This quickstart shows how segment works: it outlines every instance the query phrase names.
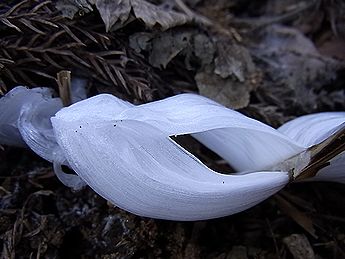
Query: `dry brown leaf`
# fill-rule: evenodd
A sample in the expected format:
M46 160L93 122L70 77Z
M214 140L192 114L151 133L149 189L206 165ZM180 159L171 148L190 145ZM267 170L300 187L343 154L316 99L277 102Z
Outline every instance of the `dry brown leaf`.
M95 0L95 4L99 12L104 23L105 23L106 31L109 31L115 23L119 20L122 24L125 23L128 18L130 14L131 8L131 2L127 0Z
M55 2L55 7L61 12L64 17L71 19L73 19L75 15L81 11L82 12L88 13L92 11L93 11L93 9L91 5L93 4L92 2L93 0L90 1L86 0L59 0Z
M152 33L140 32L139 33L135 33L129 36L129 41L130 47L134 49L137 53L139 53L143 50L145 51L149 51L151 48L151 41L154 36Z
M240 45L234 44L230 44L227 42L221 42L217 44L218 56L215 60L215 68L214 72L223 78L226 78L232 75L234 75L240 82L244 82L247 77L251 74L255 72L255 66L253 62L250 54L248 50Z
M182 51L189 45L191 37L191 32L185 31L169 31L161 33L157 37L152 40L152 50L150 54L149 59L150 64L155 67L162 68L160 67L166 68L167 64Z
M93 10L92 5L95 5L100 14L102 19L105 23L106 31L110 31L112 29L122 27L120 26L114 26L117 24L124 25L129 18L132 10L136 18L142 20L148 28L152 28L158 25L162 30L166 30L170 28L190 22L194 19L193 18L181 13L176 12L172 10L166 10L158 6L143 0L60 0L56 2L56 8L62 12L63 16L71 19L80 11L87 13Z
M195 35L193 39L194 52L195 56L199 58L202 66L210 65L213 61L216 49L215 50L215 45L209 36L200 33L200 34Z
M315 47L313 42L296 29L282 26L275 25L266 28L263 32L263 37L257 47L253 52L262 62L261 63L269 78L264 84L259 94L262 98L276 105L281 109L292 113L298 109L300 112L309 113L314 112L318 109L317 94L325 85L332 84L337 72L344 68L344 64L333 59L321 55Z
M246 48L236 44L230 44L227 42L219 40L217 46L217 56L214 61L214 67L213 63L197 73L195 78L200 94L208 97L226 106L235 109L245 108L249 104L250 98L250 92L256 88L257 84L252 82L252 78L256 73L256 68L249 52ZM207 48L203 52L209 51L205 56L213 57L211 50L214 50L214 46L207 44ZM195 50L197 45L194 41L194 48ZM194 40L198 38L195 36ZM196 51L193 52L197 55Z
M287 246L294 259L314 259L315 255L313 250L306 236L302 234L293 234L283 239L284 244Z
M250 98L250 92L252 88L250 84L244 84L237 81L231 78L224 79L217 75L211 72L199 72L195 77L200 94L204 96L208 97L230 108L237 109L243 108L247 106L249 102Z
M185 15L181 13L176 12L172 10L171 11L167 11L163 9L144 0L131 0L132 7L136 18L141 19L150 29L156 25L160 25L163 31L173 27L187 23L192 21L192 18Z
M211 38L206 35L195 30L189 29L174 28L174 29L159 33L160 34L142 32L136 33L130 36L130 45L135 51L139 53L143 51L149 52L149 61L152 66L159 68L165 68L172 59L181 53L185 58L185 66L193 68L190 64L190 58L197 58L202 68L212 63L214 58L215 46Z

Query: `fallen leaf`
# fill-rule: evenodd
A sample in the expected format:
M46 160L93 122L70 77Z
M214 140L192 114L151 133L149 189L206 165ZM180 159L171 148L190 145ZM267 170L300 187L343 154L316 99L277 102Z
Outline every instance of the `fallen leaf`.
M292 255L294 259L314 259L315 255L313 250L306 236L302 234L293 234L283 239L284 244L286 245Z
M218 56L215 60L215 68L214 72L223 78L226 78L232 75L234 75L240 82L244 82L247 75L255 72L255 66L252 60L249 51L245 47L235 44L230 44L227 42L219 42L217 45Z
M190 44L191 32L187 31L174 30L174 31L169 30L165 32L161 33L155 38L152 41L152 49L149 57L149 61L152 66L159 68L166 68L167 64Z
M128 18L130 14L131 9L131 5L130 1L126 0L96 0L95 3L96 6L106 27L106 31L109 31L115 23L119 20L122 24L125 23Z
M260 41L256 48L252 50L253 54L260 60L259 64L264 68L269 79L264 82L261 88L262 91L257 91L260 100L265 100L270 104L274 104L287 113L292 113L298 110L304 113L316 112L319 104L317 101L317 92L321 90L324 86L332 83L338 71L344 68L345 65L334 59L323 56L319 53L312 41L296 29L282 26L274 25L266 28Z
M156 24L157 25L161 26L162 30L166 30L173 27L187 23L192 21L192 18L184 14L176 12L172 10L168 11L165 10L160 7L150 3L144 0L131 0L132 7L136 18L141 19L149 28L153 28Z
M230 78L225 79L211 72L198 72L195 77L200 94L204 96L208 97L230 108L235 109L245 108L248 104L250 99L250 91L252 90L252 86L249 84L242 83Z
M208 65L212 63L213 61L216 50L215 45L212 41L209 36L205 35L206 34L199 33L194 36L193 40L194 52L195 56L199 58L202 66Z
M185 58L185 64L187 68L193 69L191 61L197 59L202 68L212 63L214 58L215 50L215 46L213 43L211 38L204 34L192 29L173 28L164 32L156 33L150 33L142 32L136 33L130 36L130 47L134 49L137 52L145 51L149 53L149 61L152 66L159 68L165 68L172 59L181 53Z
M137 53L139 53L143 50L144 51L150 51L152 47L151 45L151 41L154 36L152 33L140 32L136 33L135 33L129 36L129 41L130 47L134 49Z
M62 16L71 19L73 19L75 15L81 11L87 13L93 11L92 4L92 2L90 5L90 1L86 0L59 0L55 2L55 6L62 14Z
M56 2L56 8L62 12L63 16L72 19L80 11L88 12L93 11L92 5L96 5L97 10L98 10L105 25L107 32L115 28L113 27L120 28L128 22L132 9L134 14L135 18L142 20L148 28L152 28L158 25L163 31L173 27L191 22L193 18L181 13L171 10L164 10L161 6L155 5L144 0L60 0ZM121 26L114 26L119 23Z

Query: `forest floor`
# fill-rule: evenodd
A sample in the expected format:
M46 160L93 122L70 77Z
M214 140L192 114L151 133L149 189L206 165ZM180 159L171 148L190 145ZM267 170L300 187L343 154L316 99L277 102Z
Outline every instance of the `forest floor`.
M198 92L223 104L275 127L300 115L318 112L345 110L345 3L339 0L289 1L266 0L262 1L237 0L141 1L131 1L157 6L171 15L173 23L164 14L155 25L150 26L149 13L132 12L120 21L112 21L100 5L98 11L86 12L78 6L74 20L62 17L60 11L67 17L79 1L56 1L57 5L40 1L8 1L0 4L0 17L4 23L0 27L0 91L4 93L17 85L57 87L54 78L58 70L69 69L74 74L89 79L88 95L107 92L138 104L184 92ZM253 208L237 214L218 219L194 222L176 222L138 217L113 206L88 187L75 193L55 178L52 165L28 150L0 145L0 257L5 258L216 258L220 259L271 258L311 259L316 258L345 258L345 189L343 184L321 182L291 184L282 191ZM209 166L220 171L228 170L221 160L200 144L192 142L191 150ZM110 7L116 14L120 9L117 0ZM46 21L39 24L32 16ZM175 16L174 10L183 16ZM58 29L47 22L58 25Z

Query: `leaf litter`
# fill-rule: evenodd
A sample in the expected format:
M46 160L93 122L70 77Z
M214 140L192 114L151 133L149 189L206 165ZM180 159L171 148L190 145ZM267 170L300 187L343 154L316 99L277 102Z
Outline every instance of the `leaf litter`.
M69 70L89 80L89 96L105 91L138 104L184 92L198 92L228 106L275 126L302 114L334 110L345 110L344 61L342 54L343 20L344 9L342 1L268 1L264 2L187 0L189 1L102 0L15 1L0 3L1 34L0 47L0 92L5 93L16 85L23 84L28 86L45 85L57 89L54 79L58 71ZM269 200L245 212L222 219L196 223L166 222L136 217L110 205L87 188L79 192L72 192L57 182L48 164L27 151L4 147L0 151L1 186L0 190L1 256L5 258L26 258L30 257L61 258L67 257L80 258L182 257L253 258L343 258L345 254L344 235L345 227L344 214L343 185L324 183L314 185L300 184L289 186L285 194ZM197 147L196 152L207 159L209 165L215 167L222 163L203 147Z

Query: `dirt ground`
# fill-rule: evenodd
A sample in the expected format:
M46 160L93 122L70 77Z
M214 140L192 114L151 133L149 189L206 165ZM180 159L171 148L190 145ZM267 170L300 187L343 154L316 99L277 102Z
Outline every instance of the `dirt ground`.
M88 96L106 91L138 104L185 92L198 92L245 114L276 127L297 116L324 111L345 111L345 2L338 0L289 1L190 0L186 1L143 1L161 8L166 12L176 11L186 16L174 16L165 27L166 17L151 27L145 13L141 16L132 9L129 20L114 23L106 19L101 8L88 13L78 7L73 21L60 15L69 11L73 1L57 1L57 5L43 1L10 1L0 4L0 91L5 93L16 85L57 87L54 77L59 70L66 69L89 80ZM89 188L74 192L57 180L51 165L28 149L0 146L0 254L2 258L214 258L222 259L269 258L319 259L324 258L345 258L345 186L337 183L299 183L291 184L274 196L247 211L219 219L194 222L179 222L149 219L136 216L113 206ZM229 173L231 168L199 143L181 139L190 150L212 168ZM119 10L117 1L113 0L112 8ZM49 22L58 26L64 33L52 26Z

